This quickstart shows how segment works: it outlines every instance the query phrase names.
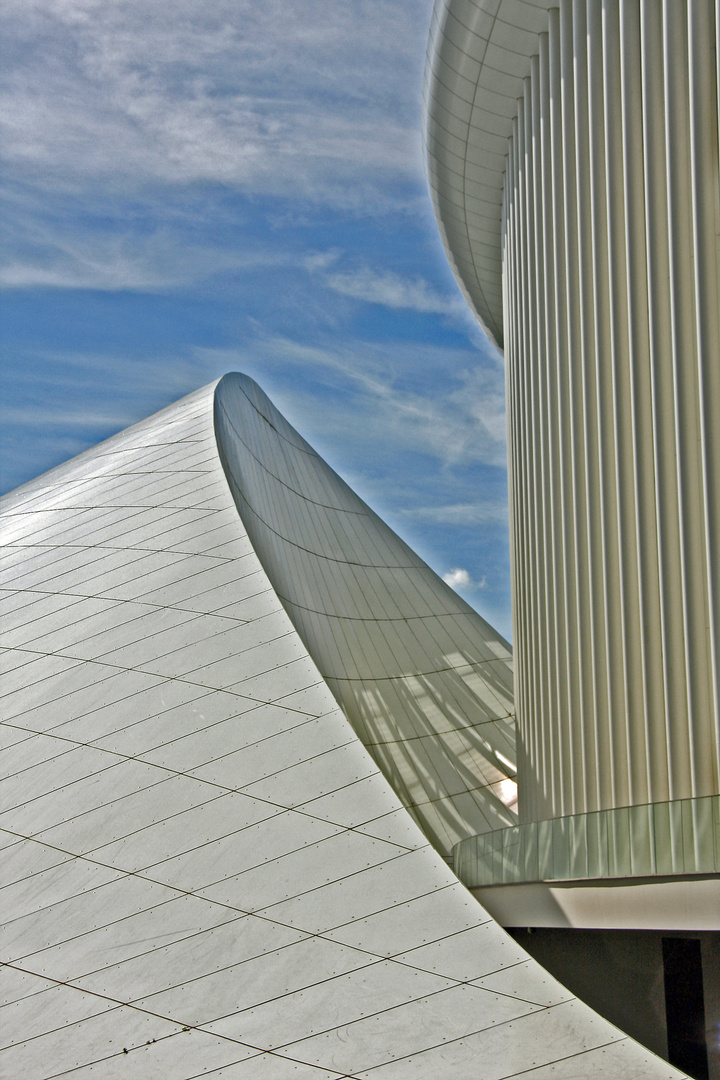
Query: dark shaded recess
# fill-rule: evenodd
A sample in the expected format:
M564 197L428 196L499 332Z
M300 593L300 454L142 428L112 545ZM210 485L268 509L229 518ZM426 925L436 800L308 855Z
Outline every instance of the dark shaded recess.
M701 948L700 940L680 937L662 937L662 948L667 1025L668 1059L670 1063L683 1070L696 1080L708 1080L709 1075L706 1037Z
M714 1037L709 1045L707 1032L720 1030L720 934L716 931L692 931L692 937L674 931L613 929L527 927L507 929L522 947L572 993L627 1034L695 1080L709 1080L711 1057L714 1075L720 1075L720 1043Z
M547 969L572 993L633 1038L652 1051L667 1060L661 934L653 931L538 927L530 929L508 929L517 942Z

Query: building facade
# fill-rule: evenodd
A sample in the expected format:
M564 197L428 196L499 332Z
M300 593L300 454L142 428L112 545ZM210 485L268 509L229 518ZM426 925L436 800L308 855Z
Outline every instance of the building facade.
M566 925L648 927L704 930L720 927L720 831L718 650L720 562L720 205L718 197L718 6L710 0L561 0L438 0L434 9L426 77L426 133L430 180L445 246L465 296L506 358L520 827L459 846L460 873L477 886L584 880L586 898L612 878L626 891L612 914L565 909ZM536 887L535 900L522 910L516 892L506 891L504 918L550 919Z
M717 78L715 9L712 3L568 2L557 8L539 4L437 4L428 107L428 144L437 211L452 260L473 305L498 343L504 343L507 366L517 707L523 732L521 818L535 820L615 807L718 795L718 607L720 417Z

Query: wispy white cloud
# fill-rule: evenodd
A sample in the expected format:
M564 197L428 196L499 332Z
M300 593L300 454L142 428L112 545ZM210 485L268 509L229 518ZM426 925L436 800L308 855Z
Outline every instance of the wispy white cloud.
M301 365L305 371L313 370L317 379L338 392L329 411L314 392L306 395L297 390L287 405L293 412L302 397L302 411L317 431L339 435L349 445L356 434L358 448L386 446L390 437L396 445L433 455L441 464L452 466L476 463L505 466L506 457L504 371L494 354L479 355L432 346L398 343L370 346L355 342L334 347L309 345L285 338L267 338L254 343L250 357L271 369L276 365ZM407 375L424 369L432 377L410 382Z
M76 429L82 426L92 429L97 428L115 427L119 430L133 422L132 410L115 410L107 408L100 411L72 409L65 410L9 407L11 408L0 408L0 417L4 426L17 428L42 426L46 429Z
M491 500L458 503L418 506L404 511L405 515L416 520L437 525L460 526L474 526L492 524L507 524L508 516L508 509L506 500Z
M478 362L465 368L458 375L459 385L450 393L449 402L452 415L457 415L462 423L482 445L500 448L500 460L505 464L507 431L506 424L505 380L504 364L501 356L491 345L487 350L485 362Z
M464 319L468 307L461 298L441 295L420 277L408 279L390 271L378 272L365 267L354 271L326 274L325 282L334 291L355 299L399 309L408 309L417 312L460 316Z
M366 204L371 188L377 200L392 198L389 183L420 179L419 84L430 0L334 0L330 19L326 0L216 0L211 4L195 0L6 0L0 12L5 61L0 100L5 158L19 175L34 176L37 183L74 189L94 179L110 187L207 182L235 186L245 191Z
M0 419L4 430L34 424L38 428L115 425L120 429L222 375L228 369L221 358L215 357L210 350L208 355L169 352L137 357L129 356L118 350L106 351L60 349L48 350L33 348L28 356L19 355L16 363L7 373L6 380L8 387L14 380L24 393L9 395L0 402Z
M304 268L310 272L322 271L326 270L335 263L342 256L342 252L340 248L335 248L324 251L312 252L306 256L303 262Z
M98 231L75 222L69 227L61 222L45 222L29 213L24 216L21 226L8 226L0 259L0 288L45 287L120 291L129 290L155 291L186 286L225 272L284 266L296 261L289 253L267 246L250 248L244 251L229 250L211 242L204 244L190 241L175 230L159 227L146 234L134 233L128 226L121 231Z

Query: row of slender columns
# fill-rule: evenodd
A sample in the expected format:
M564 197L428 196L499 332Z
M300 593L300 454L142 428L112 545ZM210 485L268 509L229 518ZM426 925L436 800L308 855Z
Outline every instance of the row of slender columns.
M505 184L503 250L517 711L520 730L520 810L523 820L718 793L718 620L720 616L720 205L718 199L718 14L714 0L564 0L551 14L524 88L510 145Z

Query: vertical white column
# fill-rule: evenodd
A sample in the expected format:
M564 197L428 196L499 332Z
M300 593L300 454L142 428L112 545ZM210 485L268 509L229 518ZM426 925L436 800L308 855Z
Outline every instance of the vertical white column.
M534 260L533 271L537 317L535 336L535 352L532 371L536 417L533 469L536 488L538 576L539 592L535 618L540 630L537 640L539 669L542 673L541 696L537 706L540 750L545 769L542 781L544 804L549 804L553 793L559 789L559 770L555 752L556 736L556 645L553 616L554 602L552 582L553 566L552 527L553 509L549 479L550 431L547 342L549 310L545 261L547 240L547 212L544 189L541 55L531 59L530 80L530 108L526 114L530 117L533 167L533 190ZM539 42L542 54L544 34Z
M603 806L602 794L609 761L607 723L598 725L597 716L608 717L603 575L595 570L603 561L602 534L602 500L597 403L594 260L592 219L591 150L589 119L587 38L589 30L585 0L573 0L573 29L575 124L574 139L578 234L578 264L580 315L580 350L576 362L580 371L583 420L585 475L583 512L587 539L587 571L589 588L589 604L585 614L592 657L584 672L591 695L591 705L584 717L588 780L587 809Z
M535 629L533 594L536 579L534 561L534 502L527 482L532 424L532 412L529 379L529 358L531 354L530 328L531 318L528 278L527 173L525 107L522 99L518 106L517 123L515 127L516 163L516 180L514 196L516 228L514 263L516 281L515 318L517 329L517 363L514 364L517 407L517 429L515 433L517 467L513 485L517 493L518 519L521 523L521 532L514 543L519 586L513 601L516 631L523 642L523 661L518 674L519 702L525 716L534 715L534 701L530 699L531 688L536 687L538 677L533 646ZM518 744L526 773L533 776L537 761L534 729L528 727Z
M570 384L567 367L567 316L564 292L565 264L564 179L562 153L562 90L560 25L558 8L549 13L548 32L548 122L546 156L547 163L546 198L549 209L552 256L547 272L554 282L552 319L553 337L548 342L550 376L555 407L553 422L553 458L551 466L554 537L554 589L556 602L558 694L556 706L557 724L560 731L558 752L560 773L570 779L569 799L567 789L563 789L563 807L575 805L576 796L576 756L573 744L573 723L579 713L579 695L571 673L574 640L578 637L574 605L570 602L569 586L575 579L575 554L572 527L572 510L568 498L569 490L563 479L564 470L572 465L572 441L570 435Z
M681 597L684 634L680 656L684 657L683 684L677 692L684 695L685 724L671 722L669 757L674 791L688 796L696 789L703 760L693 751L692 728L707 707L707 600L704 584L704 506L700 457L696 343L694 333L694 269L692 241L692 219L689 165L689 135L687 25L687 5L664 0L663 64L665 120L665 168L667 179L667 209L670 297L670 344L677 447L676 474Z
M562 216L565 228L565 277L559 281L558 296L563 298L566 323L566 335L559 345L568 384L569 412L569 458L564 461L563 478L575 556L574 575L567 578L567 589L570 609L574 612L575 636L568 639L570 676L575 687L573 698L574 710L571 720L571 749L573 761L573 807L592 805L596 790L593 721L595 714L595 699L593 683L592 594L590 585L587 504L587 465L584 414L584 384L581 360L582 340L582 304L580 282L580 247L576 160L575 47L572 0L561 0L559 23L562 100L561 120L563 193Z
M632 403L628 333L628 285L626 275L626 225L625 221L623 135L620 119L622 104L619 11L619 0L603 0L601 13L602 25L603 107L607 257L608 340L603 352L607 357L608 378L605 423L609 430L608 441L612 443L612 491L606 489L608 542L616 557L615 567L608 567L607 612L609 631L609 688L613 765L612 800L615 806L643 800L647 793L645 760L642 752L637 764L631 751L632 733L636 725L630 717L643 715L642 655L639 648L638 591L636 539L635 472L632 432Z
M637 641L637 654L633 653L632 639L629 644L629 678L635 685L628 701L629 750L631 757L631 798L638 802L662 799L667 788L667 763L663 742L650 737L653 720L665 713L660 603L654 439L646 246L640 13L638 0L619 0L621 82L620 125L622 130L625 227L625 278L627 290L629 395L634 487L632 491L637 563L637 605L632 632Z
M709 641L707 701L694 726L696 731L695 760L700 756L698 785L720 788L720 659L717 652L720 647L720 467L720 366L718 359L720 348L720 170L718 166L717 134L718 129L717 96L707 92L717 74L713 66L718 26L714 26L710 4L694 1L688 7L688 41L690 174L695 281L695 335L698 360L702 469L704 493L705 543L707 566L706 596ZM720 25L717 4L715 18Z
M674 464L677 455L674 420L669 315L670 302L668 273L669 263L666 210L667 204L665 160L664 93L661 64L663 35L662 10L657 0L641 0L641 57L644 148L644 173L649 340L656 488L656 523L660 601L661 674L663 679L665 707L663 712L650 718L649 740L663 748L667 785L664 791L659 783L655 786L655 799L681 797L672 781L669 754L671 744L670 717L677 722L685 713L684 695L678 690L677 667L672 658L684 655L684 627L679 578L680 552L677 525L677 494L674 481Z
M619 599L618 595L617 504L613 396L613 352L610 328L610 269L608 259L608 232L604 98L604 63L602 31L602 3L595 0L587 5L587 41L594 47L586 47L588 78L587 114L590 148L588 209L591 225L591 247L585 254L587 275L591 279L594 308L593 331L593 352L589 377L595 380L595 416L598 462L596 502L590 508L597 521L594 550L594 566L603 565L603 574L593 574L598 583L597 626L597 689L607 721L597 727L599 794L600 805L621 805L626 784L623 772L627 763L618 739L617 724L622 718L622 650L618 647Z

